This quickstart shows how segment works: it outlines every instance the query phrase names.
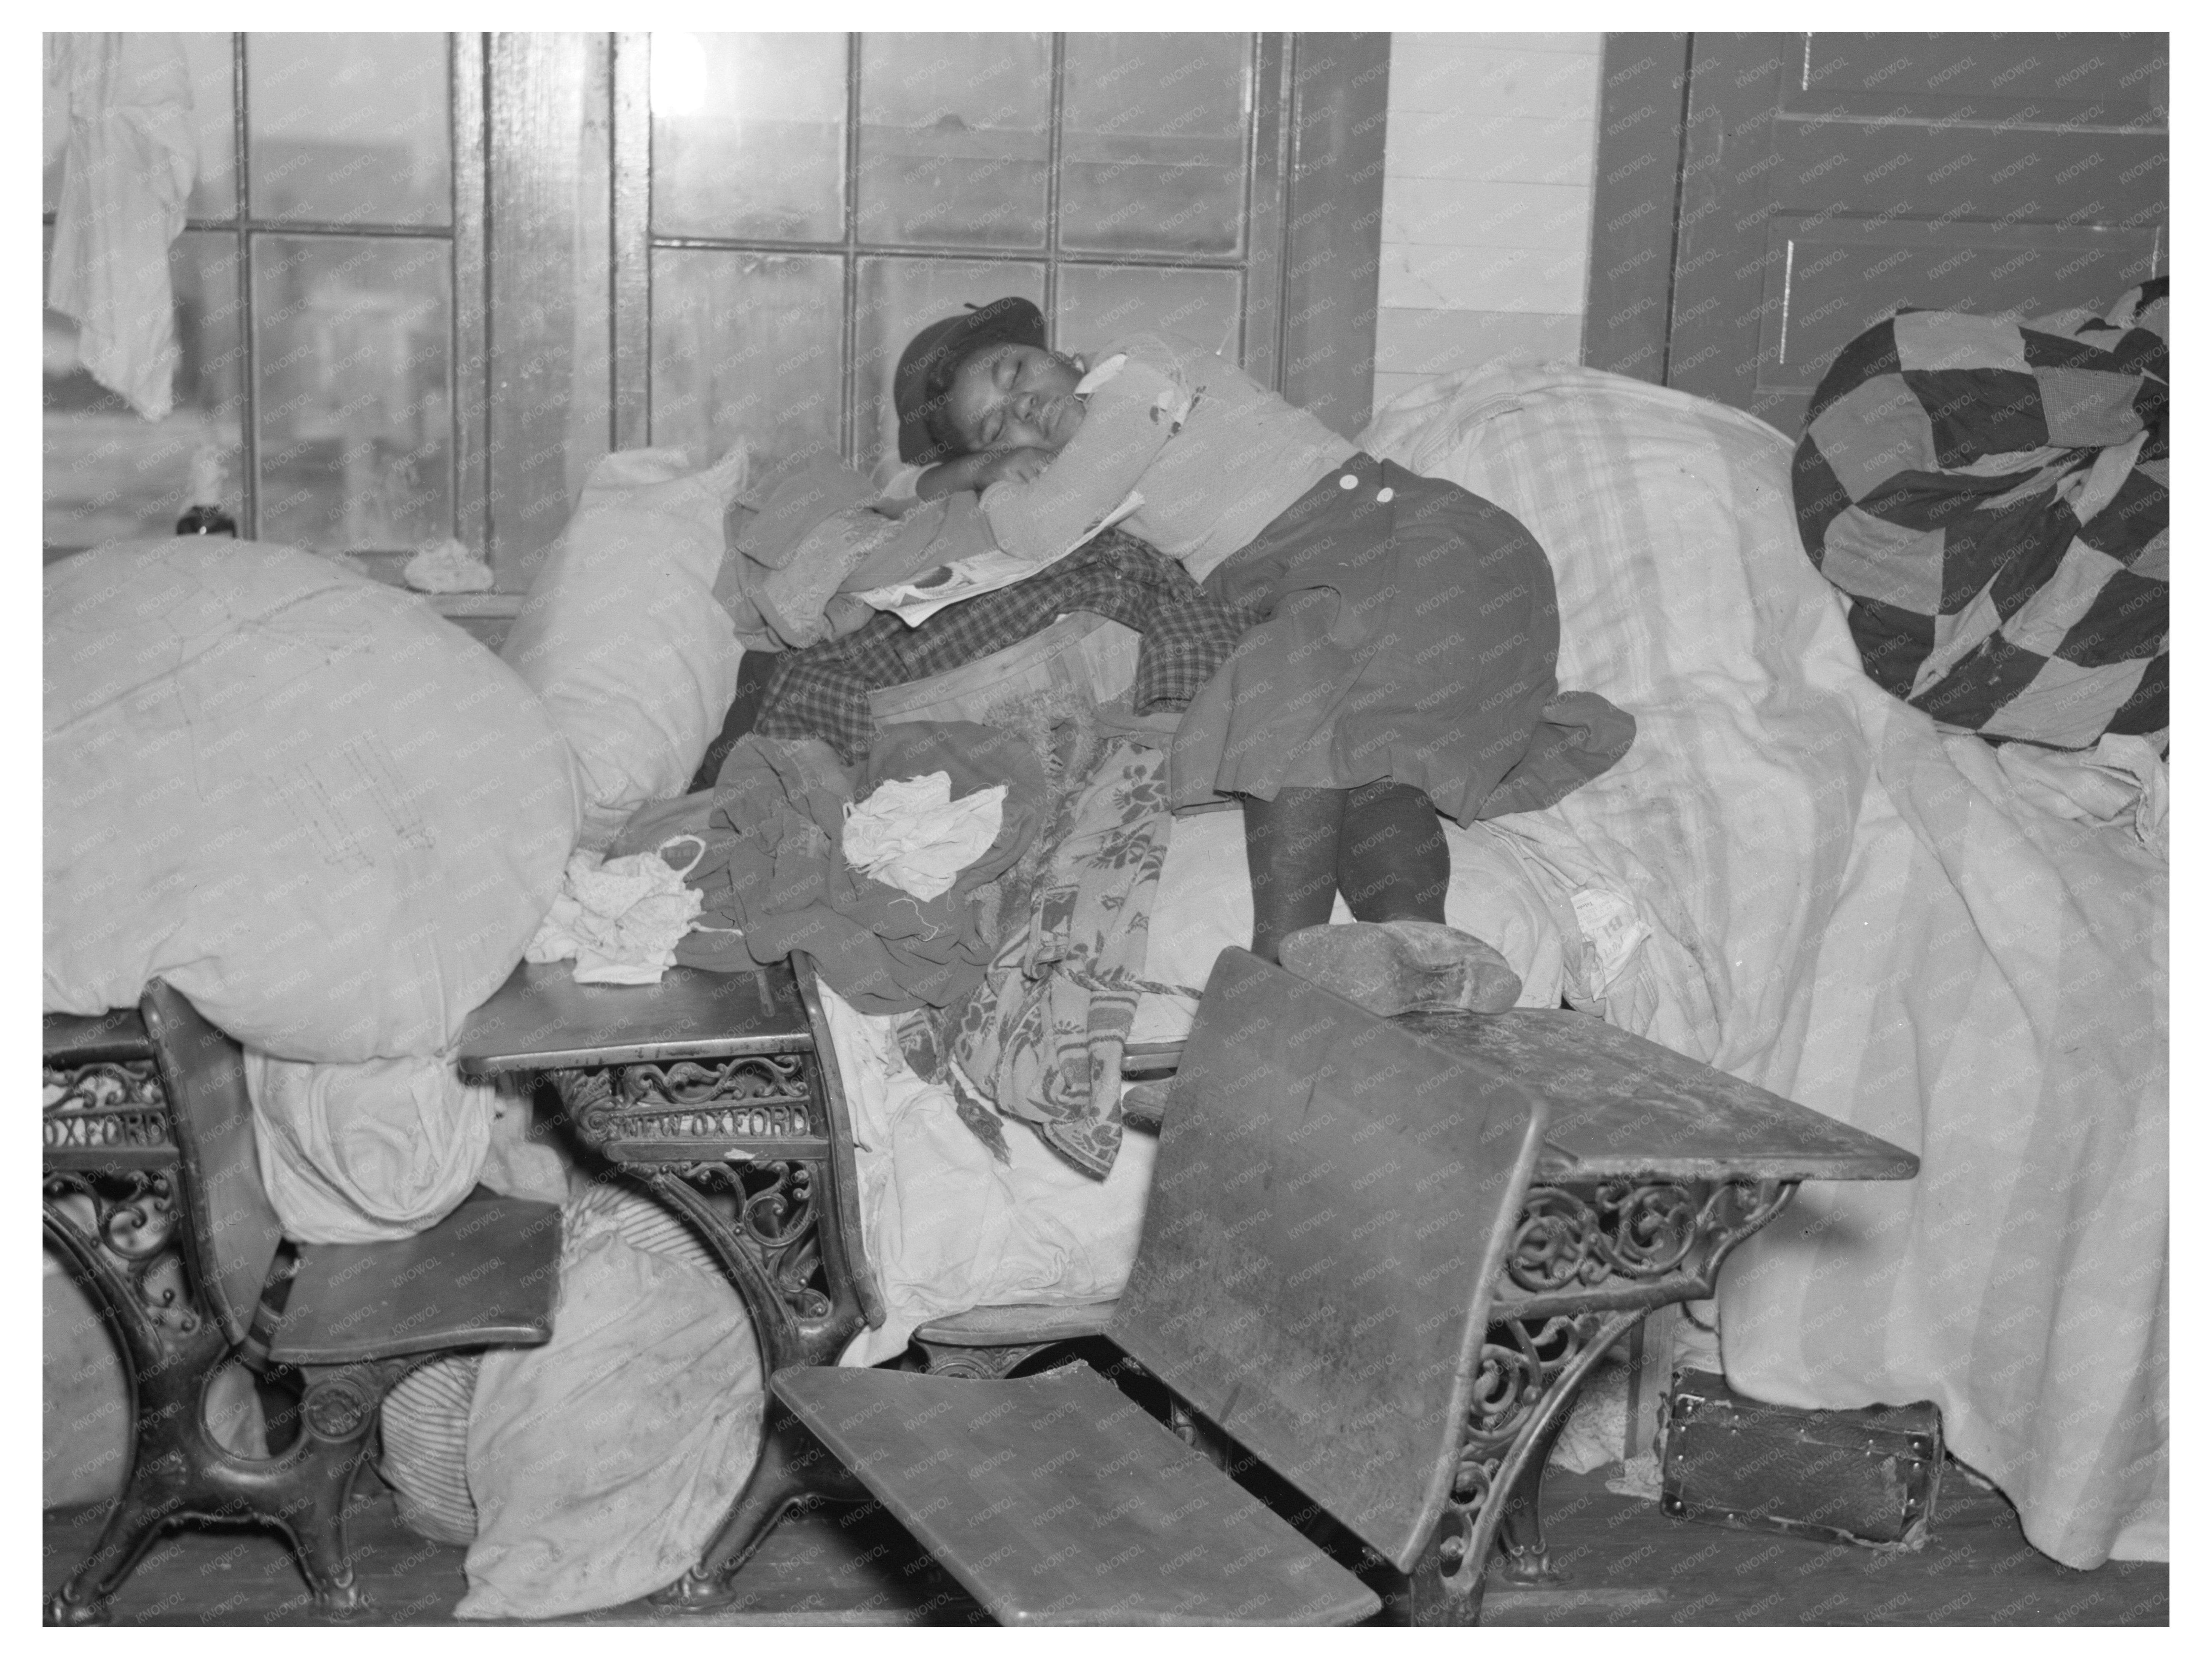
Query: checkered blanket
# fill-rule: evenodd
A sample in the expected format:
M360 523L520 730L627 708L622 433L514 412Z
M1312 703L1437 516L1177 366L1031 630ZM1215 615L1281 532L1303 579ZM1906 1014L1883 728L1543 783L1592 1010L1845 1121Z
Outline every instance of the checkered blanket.
M1109 528L1070 556L1017 585L951 605L917 626L883 612L850 635L781 655L753 728L766 737L823 738L852 764L867 753L874 730L868 693L944 672L1022 641L1069 611L1100 613L1142 634L1133 694L1136 714L1183 708L1225 659L1249 620L1204 592L1181 566L1133 536Z
M2162 279L2134 291L2111 316L2067 336L1990 318L1909 310L1865 331L1843 350L1818 387L1792 469L1802 544L1822 574L1850 598L1849 623L1868 674L1887 690L1953 728L2065 748L2090 747L2106 732L2162 738L2168 723L2167 373Z

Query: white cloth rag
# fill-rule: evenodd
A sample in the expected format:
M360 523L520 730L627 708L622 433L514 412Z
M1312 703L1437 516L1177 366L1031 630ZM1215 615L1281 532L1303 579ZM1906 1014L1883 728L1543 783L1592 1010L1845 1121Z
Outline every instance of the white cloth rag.
M886 780L863 801L846 805L842 848L847 861L869 877L926 901L948 891L960 871L976 861L995 842L1001 830L1006 785L992 786L952 801L949 773L941 770L908 780Z
M675 961L675 945L690 932L703 905L703 895L683 879L704 853L704 842L696 835L672 837L653 851L605 860L597 853L580 849L571 855L564 872L562 890L524 953L528 963L574 960L574 978L578 982L634 985L657 984ZM699 847L690 864L679 868L665 861L660 852L685 841Z
M488 591L493 587L495 575L487 562L478 557L457 538L449 537L441 541L423 544L410 560L401 573L404 584L416 591L434 593Z
M79 323L78 359L100 383L123 396L143 418L157 421L170 414L177 361L169 249L182 229L198 163L190 71L179 35L156 33L72 33L46 35L47 94L67 102L68 132L50 267L48 304Z
M432 1227L459 1205L479 1180L486 1159L498 1097L492 1085L464 1083L449 1055L435 1054L333 1063L282 1060L250 1048L244 1053L244 1071L254 1123L257 1164L265 1191L287 1237L308 1243L356 1243L396 1241Z

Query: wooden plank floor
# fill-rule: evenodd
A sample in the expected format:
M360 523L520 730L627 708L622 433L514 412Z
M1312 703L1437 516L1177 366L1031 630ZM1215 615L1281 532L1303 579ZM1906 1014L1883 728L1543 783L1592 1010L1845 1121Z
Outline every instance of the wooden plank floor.
M1954 1467L1944 1480L1930 1542L1918 1553L1894 1554L1668 1521L1653 1503L1609 1493L1601 1474L1549 1476L1546 1506L1554 1559L1571 1577L1561 1586L1531 1590L1493 1582L1484 1622L1498 1626L2166 1626L2170 1616L2166 1565L2117 1562L2087 1573L2060 1567L2027 1545L2010 1507L1998 1494L1975 1490ZM738 1604L714 1614L659 1615L640 1603L547 1623L635 1625L969 1625L981 1611L884 1516L830 1508L779 1527L740 1575ZM156 1544L116 1601L116 1626L290 1626L328 1623L309 1606L303 1582L276 1536L244 1529L185 1529ZM362 1625L455 1625L451 1611L465 1592L464 1548L422 1540L398 1525L389 1493L368 1476L354 1527L356 1566L374 1601ZM53 1511L46 1516L44 1587L50 1595L96 1538L97 1513Z

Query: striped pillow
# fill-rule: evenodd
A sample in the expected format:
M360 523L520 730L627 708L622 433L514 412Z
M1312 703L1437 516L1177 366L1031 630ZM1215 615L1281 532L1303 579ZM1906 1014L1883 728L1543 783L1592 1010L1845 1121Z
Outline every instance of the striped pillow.
M482 1357L481 1351L439 1354L411 1370L385 1396L378 1471L395 1492L397 1516L410 1530L437 1541L466 1545L477 1536L477 1516L466 1480L467 1429ZM581 1218L592 1215L611 1224L626 1243L636 1249L670 1257L708 1273L720 1273L719 1264L684 1218L644 1194L611 1182L595 1182L563 1206L563 1236L574 1237Z

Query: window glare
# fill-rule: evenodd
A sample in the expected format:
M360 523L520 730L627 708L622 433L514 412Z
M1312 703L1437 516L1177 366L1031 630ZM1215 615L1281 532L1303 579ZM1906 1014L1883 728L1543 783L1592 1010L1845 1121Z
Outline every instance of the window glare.
M1050 306L1054 340L1080 349L1135 327L1170 328L1242 359L1257 36L1243 34L865 33L858 36L732 34L652 38L652 440L715 453L742 434L767 463L819 453L829 420L860 466L873 467L896 451L887 403L891 364L915 330L966 305L1016 294ZM769 337L811 340L849 310L848 357L834 343L746 377L725 370L732 355L757 354L755 324L714 319L708 293L771 307L780 319ZM809 244L824 263L800 295L769 277L775 244ZM805 411L805 429L779 430L770 405ZM695 46L706 76L702 98L692 102L689 65Z

